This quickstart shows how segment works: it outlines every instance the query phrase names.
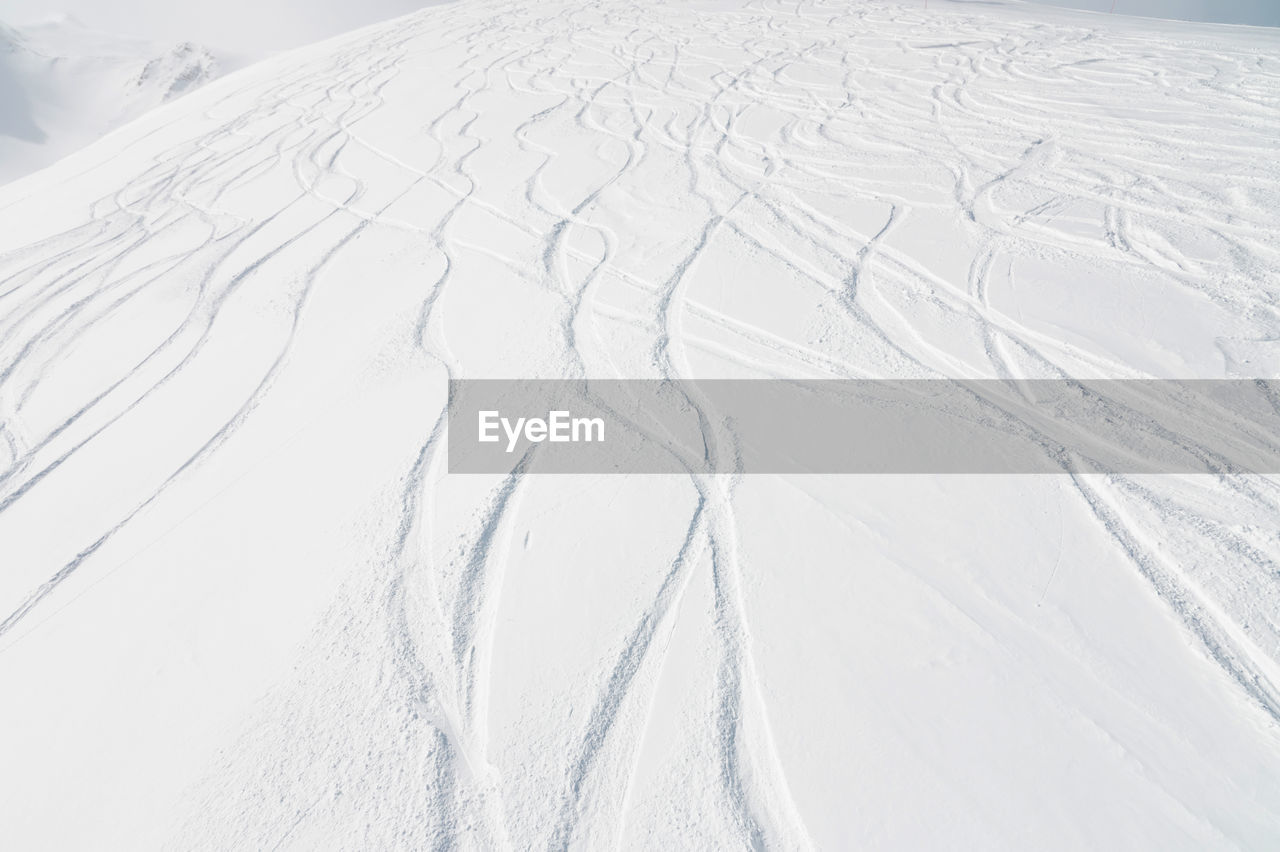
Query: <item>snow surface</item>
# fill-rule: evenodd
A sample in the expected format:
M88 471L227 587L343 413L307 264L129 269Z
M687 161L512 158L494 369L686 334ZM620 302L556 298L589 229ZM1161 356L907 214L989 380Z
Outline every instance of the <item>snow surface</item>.
M50 164L156 106L192 90L238 63L215 57L206 47L187 42L164 48L138 39L112 36L86 27L75 19L62 15L30 26L14 27L0 23L0 185Z
M994 2L524 2L462 0L261 63L157 109L55 166L0 188L0 833L12 849L735 848L1271 848L1280 843L1280 483L1273 477L449 477L442 447L447 377L1276 377L1280 342L1280 44L1270 31L1145 21Z
M259 56L284 49L296 48L416 11L446 0L297 0L221 0L204 3L167 0L0 0L0 18L16 25L44 19L53 10L73 16L92 27L162 43L196 39L220 52Z
M1028 0L1035 2L1108 13L1193 21L1260 26L1280 26L1280 5L1273 0Z

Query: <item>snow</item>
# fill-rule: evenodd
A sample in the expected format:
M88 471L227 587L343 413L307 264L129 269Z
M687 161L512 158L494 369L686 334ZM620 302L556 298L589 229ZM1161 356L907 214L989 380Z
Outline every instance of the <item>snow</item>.
M46 166L156 106L182 95L236 64L237 60L219 59L205 47L186 41L166 48L137 39L116 37L92 30L69 16L60 16L21 28L0 24L0 184Z
M1280 26L1280 7L1270 0L1029 0L1037 2L1107 13L1193 21L1260 26Z
M47 1L0 0L0 184L38 170L81 148L146 111L283 48L296 47L411 12L441 0L366 0L358 4L335 2L286 3L267 0L224 0L215 5L127 0L62 3L59 8L74 10L49 15Z
M1269 476L449 476L444 450L448 378L1107 377L1255 378L1278 374L1280 269L1280 44L1272 30L1143 20L1010 3L729 0L646 4L458 1L265 60L159 106L50 167L0 190L0 824L6 848L1160 848L1268 848L1280 840L1280 482ZM5 126L32 135L22 110L4 106Z
M52 9L84 22L91 27L161 43L196 39L220 52L259 56L306 45L413 12L444 0L362 0L356 4L347 0L310 0L304 4L293 0L220 0L216 3L173 2L165 0L0 0L0 18L16 25L45 19Z

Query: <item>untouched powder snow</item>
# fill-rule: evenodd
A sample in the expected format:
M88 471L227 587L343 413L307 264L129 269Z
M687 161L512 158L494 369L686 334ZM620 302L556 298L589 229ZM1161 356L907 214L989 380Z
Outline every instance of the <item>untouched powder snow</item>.
M1274 477L449 476L443 406L448 377L1274 377L1280 373L1280 44L1274 31L1123 19L1020 4L706 0L650 4L459 1L267 61L158 108L58 165L0 188L0 797L6 848L198 849L1271 848L1280 840L1280 482Z

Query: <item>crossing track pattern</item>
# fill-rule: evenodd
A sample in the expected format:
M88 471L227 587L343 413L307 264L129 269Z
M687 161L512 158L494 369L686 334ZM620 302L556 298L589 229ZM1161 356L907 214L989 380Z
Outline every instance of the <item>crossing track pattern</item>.
M635 556L645 579L584 658L589 663L515 734L494 723L501 622L510 565L548 518L536 478L455 481L445 474L443 384L450 377L1248 377L1275 374L1280 336L1280 42L1257 31L1030 13L1018 4L833 2L465 2L412 15L232 76L103 142L97 166L79 158L0 192L0 552L0 659L24 656L127 573L155 541L183 539L211 503L317 422L361 407L388 417L374 386L420 397L384 435L331 448L373 472L367 490L333 498L335 518L350 525L341 583L300 645L292 673L265 691L186 794L192 813L175 827L183 846L304 848L327 839L346 848L597 848L681 839L689 847L809 848L817 842L789 779L756 640L734 478L690 476L663 487L653 553ZM1268 737L1280 719L1280 488L1273 477L1064 477L1052 487L1176 620L1181 639L1212 664ZM701 661L705 698L691 722L704 744L657 792L636 792L666 669L683 653ZM306 513L312 486L283 484L270 511ZM75 207L40 213L49 195L72 199ZM1210 825L1208 838L1239 840L1232 827ZM710 592L699 610L687 598L703 584Z

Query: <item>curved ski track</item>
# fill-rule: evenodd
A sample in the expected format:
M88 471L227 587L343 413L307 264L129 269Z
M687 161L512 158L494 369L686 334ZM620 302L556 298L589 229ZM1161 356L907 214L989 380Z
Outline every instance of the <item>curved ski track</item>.
M114 435L157 424L139 416L162 399L194 399L236 340L255 341L234 402L206 410L179 451L162 453L116 492L110 510L39 553L0 602L0 653L22 653L24 640L75 600L62 587L82 573L75 598L127 563L97 556L236 439L290 369L317 293L373 285L329 272L369 237L422 250L441 271L422 275L412 314L374 318L409 330L393 357L422 363L437 376L519 375L683 378L697 375L1047 377L1148 375L1111 350L1025 322L1008 297L1044 266L1191 295L1243 323L1230 349L1280 337L1280 241L1273 218L1280 199L1280 52L1096 27L1029 24L952 4L939 13L893 4L758 0L746 4L458 2L372 29L270 77L245 74L201 100L212 129L179 143L158 123L154 159L70 228L0 254L0 541L19 534L24 504L71 482L77 462ZM712 714L722 824L744 848L812 847L774 745L745 602L731 478L690 477L693 509L657 583L575 701L584 707L547 810L514 818L487 729L492 650L515 520L530 484L516 475L475 494L458 540L442 542L435 521L444 469L442 411L386 488L394 523L366 544L365 564L319 631L307 676L331 684L362 677L374 690L355 711L330 688L272 699L273 732L247 735L225 774L281 796L281 806L236 824L234 803L254 790L204 793L227 821L197 843L270 847L295 843L319 808L337 819L348 805L333 791L304 802L288 789L328 790L323 771L355 791L389 758L378 743L345 743L338 721L363 713L371 728L400 731L400 766L354 843L409 848L595 848L622 845L637 757L690 578L708 570L714 592ZM1280 719L1280 543L1267 526L1220 519L1277 517L1280 489L1272 478L1145 481L1075 476L1072 491L1200 645L1273 720ZM783 298L816 304L808 335L744 314L697 283L734 249L766 266ZM518 350L458 295L496 269L534 305ZM53 398L44 390L122 315L148 303L168 306L130 332L146 344L104 353L92 379ZM287 730L308 731L275 766L252 757ZM942 268L927 258L942 243L968 260ZM1211 517L1196 512L1205 499L1231 508ZM31 202L7 194L5 215ZM1175 527L1179 549L1156 544Z

